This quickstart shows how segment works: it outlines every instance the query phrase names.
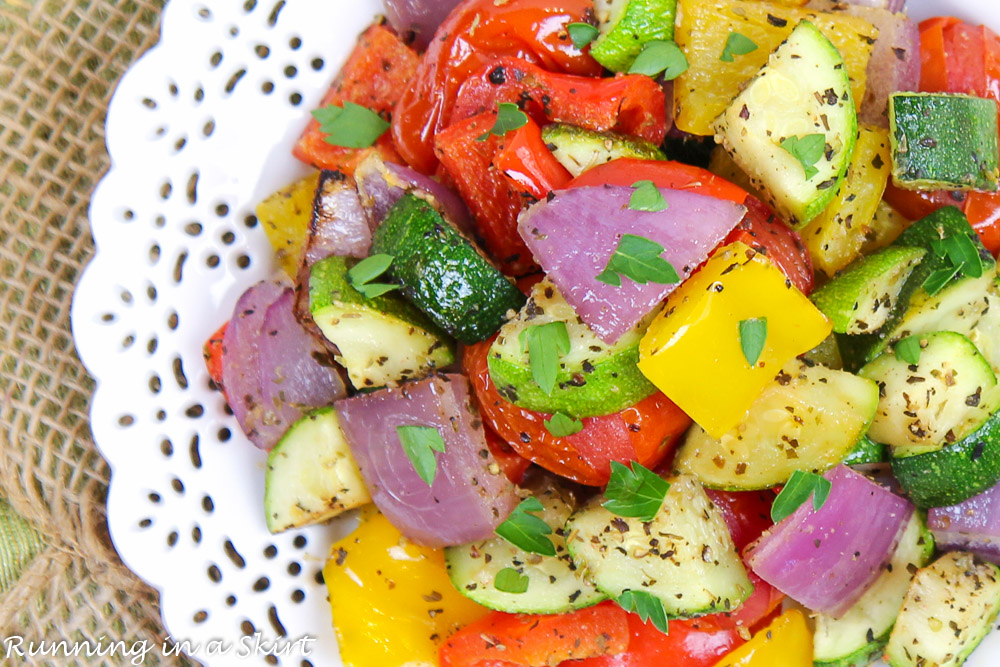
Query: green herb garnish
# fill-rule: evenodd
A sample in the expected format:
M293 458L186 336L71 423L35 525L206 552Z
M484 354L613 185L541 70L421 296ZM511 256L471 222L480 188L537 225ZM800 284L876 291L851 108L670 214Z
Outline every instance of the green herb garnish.
M650 282L661 284L673 284L679 282L679 277L673 266L661 256L664 249L662 245L640 236L624 234L621 238L617 247L609 259L605 269L595 278L604 283L615 286L621 286L621 275L628 278L639 284Z
M832 487L831 482L823 477L814 473L796 470L773 502L771 510L771 518L776 523L782 520L790 515L811 496L813 497L813 508L816 512L822 507L828 497Z
M933 239L930 244L933 251L938 257L947 259L948 265L930 273L921 286L929 295L933 296L943 288L953 278L960 273L968 277L977 278L981 277L983 273L983 266L982 259L974 242L967 234L959 232L941 239Z
M579 432L583 429L583 422L568 416L560 412L557 412L548 420L543 421L543 425L550 434L556 437L562 437L572 435Z
M740 321L738 327L740 343L744 357L751 367L755 366L759 359L764 347L767 336L767 317L753 318Z
M529 584L529 577L520 573L515 568L507 567L500 570L496 575L494 581L494 586L496 590L503 592L514 594L523 594L528 590Z
M894 353L897 360L903 361L910 365L915 365L919 363L922 348L921 347L918 335L911 335L896 342L893 346Z
M567 31L573 44L578 49L582 49L596 39L599 34L599 29L588 23L576 22L567 25Z
M629 74L641 74L653 77L661 74L666 81L674 79L687 70L689 65L684 53L674 41L668 40L655 40L647 43L635 59L628 70Z
M437 463L434 452L445 453L445 444L442 437L436 428L423 426L397 426L396 431L404 451L417 473L428 486L432 485L436 475Z
M637 518L644 522L651 521L657 513L670 486L668 482L652 471L633 460L630 468L614 460L611 464L611 475L605 491L606 501L601 505L614 514L624 517Z
M627 611L636 613L643 622L652 621L653 625L662 633L667 634L669 629L667 615L662 601L648 592L628 589L622 592L617 601L618 605Z
M497 107L497 115L493 126L489 131L478 137L476 140L481 142L487 140L490 135L498 136L502 137L508 132L518 129L524 126L528 123L528 117L516 104L510 103L499 103Z
M826 143L824 134L809 134L801 137L793 136L785 138L780 142L780 146L798 160L802 166L807 180L818 174L818 169L814 166L823 156Z
M532 326L522 331L520 335L521 350L528 352L529 362L534 380L546 395L552 395L560 365L560 356L568 353L570 349L570 342L565 323L560 321L556 321L545 324Z
M758 49L757 44L747 37L737 32L730 32L719 60L726 62L734 62L733 55L745 55Z
M632 183L633 192L628 207L631 210L651 212L657 212L667 209L668 205L659 189L655 185L652 181L647 180L643 180Z
M506 520L495 529L496 534L518 548L528 552L548 556L555 556L556 552L554 544L548 537L553 531L542 519L529 513L544 511L544 506L535 497L528 497L522 501L511 513Z
M386 283L374 283L370 282L384 273L393 262L394 257L387 254L375 254L360 261L349 270L347 274L349 283L366 298L373 298L399 288L398 285Z
M311 116L320 123L320 130L325 135L324 140L332 145L350 148L365 148L371 146L391 125L370 109L351 102L344 102L343 106L328 105L314 110Z

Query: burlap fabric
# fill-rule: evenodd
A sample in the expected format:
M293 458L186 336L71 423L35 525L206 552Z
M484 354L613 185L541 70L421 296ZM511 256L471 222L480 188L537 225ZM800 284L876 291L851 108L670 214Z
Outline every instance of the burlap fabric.
M75 281L94 251L86 215L91 190L109 166L104 143L105 112L115 85L128 66L158 39L158 18L164 0L0 0L0 318L0 494L40 535L33 556L0 596L0 637L21 636L28 640L163 642L164 636L155 594L123 566L111 546L105 520L105 497L110 471L94 447L88 425L88 402L93 387L75 352L70 332L69 313ZM32 664L67 665L67 659L31 660ZM152 652L146 664L162 664L168 661ZM125 663L129 658L119 655L108 663ZM1 664L18 664L7 660L0 650ZM173 657L169 664L191 664Z

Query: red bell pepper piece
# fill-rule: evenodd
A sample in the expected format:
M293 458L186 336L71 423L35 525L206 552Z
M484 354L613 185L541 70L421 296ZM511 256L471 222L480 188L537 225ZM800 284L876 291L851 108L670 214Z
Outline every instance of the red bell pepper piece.
M209 376L215 386L224 392L222 380L223 374L223 364L222 360L223 352L223 341L228 322L226 322L207 340L203 347L203 356Z
M546 146L538 124L529 119L526 125L508 134L502 147L497 154L493 161L494 166L503 174L514 189L537 200L543 198L551 191L564 187L572 178L571 174L567 171Z
M520 484L527 470L531 465L531 461L520 456L491 428L486 426L484 432L487 445L506 477L514 484Z
M415 52L407 46L389 29L376 24L364 32L335 82L321 102L320 106L339 105L349 101L366 107L388 119L415 72L419 58ZM378 152L384 161L403 162L392 146L391 135L387 132L381 136L371 148L355 149L336 146L327 143L316 119L311 119L293 149L295 157L319 169L339 170L352 175L357 164L371 152Z
M665 96L661 86L653 79L644 75L618 75L612 78L595 78L548 72L526 61L508 57L493 61L467 79L460 88L452 118L461 119L494 109L498 103L517 103L540 124L548 122L567 122L595 131L613 130L620 133L639 137L659 146L666 134Z
M441 24L419 64L413 83L403 95L393 117L392 135L398 151L412 167L426 173L434 172L436 165L435 136L451 123L451 114L461 85L472 74L497 57L512 56L534 63L545 69L587 76L599 76L603 69L592 58L575 47L566 32L566 25L584 20L593 7L593 0L519 0L515 2L496 2L492 0L466 0Z
M440 667L489 667L503 665L513 665L525 667L546 667L564 660L576 660L624 652L629 645L630 631L628 619L629 614L612 602L606 602L567 614L549 615L519 615L493 612L461 629L443 644L440 653Z

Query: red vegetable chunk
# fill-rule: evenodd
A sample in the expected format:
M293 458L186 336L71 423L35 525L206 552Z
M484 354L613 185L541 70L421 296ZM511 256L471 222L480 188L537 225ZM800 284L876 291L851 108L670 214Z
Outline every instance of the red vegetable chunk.
M830 495L819 510L814 510L812 499L808 500L747 548L746 561L757 575L809 609L839 617L858 599L879 574L883 565L889 560L914 507L910 503L859 473L841 464L824 475L831 483Z
M407 42L412 38L412 45L418 49L426 48L438 27L455 7L460 4L460 0L384 0L383 4L386 17L389 23Z
M518 501L514 486L508 481L487 445L479 415L470 401L468 381L461 375L442 375L353 397L338 403L336 407L344 433L374 502L382 513L407 537L418 543L434 547L466 543L491 537L496 526L505 519ZM403 448L397 430L398 426L423 426L437 429L444 443L444 453L435 453L436 472L430 487L418 474Z
M659 188L668 208L657 212L629 210L633 188L618 186L578 187L558 192L551 199L534 204L519 220L519 232L536 259L585 323L603 340L612 343L633 327L675 288L677 284L637 283L625 276L618 287L597 280L625 234L643 237L665 247L663 257L672 265L682 280L692 273L743 217L746 209L738 204L688 192Z
M927 524L934 535L936 546L943 551L961 550L971 551L984 559L1000 565L1000 483L983 492L956 505L930 509L928 513Z

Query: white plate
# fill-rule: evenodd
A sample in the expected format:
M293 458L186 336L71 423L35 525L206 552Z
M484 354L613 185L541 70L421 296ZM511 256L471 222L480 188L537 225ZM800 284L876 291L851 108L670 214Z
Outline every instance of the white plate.
M125 75L112 100L108 118L107 142L113 165L94 193L89 215L98 252L81 279L74 299L72 323L80 356L98 382L90 413L95 440L114 471L107 505L111 535L124 563L160 591L164 620L172 638L187 641L193 655L210 665L266 664L244 633L260 632L264 643L283 637L284 665L340 666L324 588L316 579L337 528L319 527L273 537L267 533L262 510L264 456L246 441L219 394L209 389L200 346L227 317L242 290L276 270L268 243L251 216L256 202L306 172L288 151L359 34L381 7L378 0L230 0L220 1L173 0L164 11L161 41ZM1000 28L1000 13L995 0L909 0L917 17L950 13ZM1000 633L994 633L967 664L979 667L1000 663ZM308 657L299 651L288 643L304 636L312 638Z

